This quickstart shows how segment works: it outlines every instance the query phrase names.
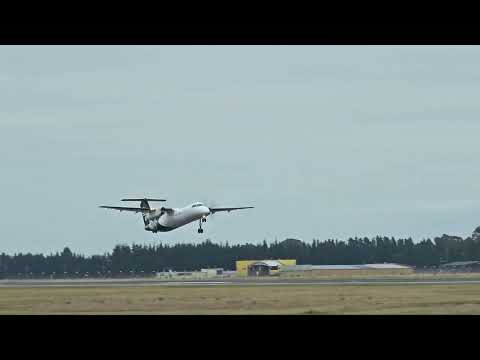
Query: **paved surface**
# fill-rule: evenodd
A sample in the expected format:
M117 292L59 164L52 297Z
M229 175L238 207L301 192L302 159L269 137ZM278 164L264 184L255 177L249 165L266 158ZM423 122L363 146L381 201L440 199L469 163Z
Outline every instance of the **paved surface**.
M288 279L256 279L229 278L225 279L199 280L174 280L170 281L154 279L75 279L35 280L31 279L27 280L0 280L0 288L13 287L17 288L20 287L124 287L165 286L271 286L280 285L282 286L295 285L392 285L397 284L406 285L410 284L415 285L422 285L443 284L447 285L458 284L480 284L480 280L456 279L383 279L379 278L375 279L337 280Z

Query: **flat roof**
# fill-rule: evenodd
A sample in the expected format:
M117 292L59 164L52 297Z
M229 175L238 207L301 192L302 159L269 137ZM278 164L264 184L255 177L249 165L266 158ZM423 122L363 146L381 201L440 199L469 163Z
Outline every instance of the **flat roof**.
M287 271L318 270L357 270L380 269L409 269L409 266L391 263L382 263L378 264L359 264L337 265L303 265L285 266L281 269Z
M365 266L369 268L382 269L393 269L395 268L402 269L410 268L410 266L403 265L391 263L382 263L378 264L365 264Z
M347 270L362 269L365 267L362 265L312 265L311 268L313 270Z
M453 262L444 264L441 266L463 266L472 265L480 263L480 261L456 261L458 262Z

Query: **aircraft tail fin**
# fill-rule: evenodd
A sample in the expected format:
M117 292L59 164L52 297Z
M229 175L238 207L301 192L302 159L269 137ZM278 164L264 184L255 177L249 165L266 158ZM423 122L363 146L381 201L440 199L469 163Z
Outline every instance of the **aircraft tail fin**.
M150 209L149 201L166 201L165 199L161 199L143 198L125 198L127 199L122 199L122 201L140 201L140 208L149 209ZM144 213L143 212L142 216L144 223L145 226L146 224L147 226L148 222L145 218L146 214Z

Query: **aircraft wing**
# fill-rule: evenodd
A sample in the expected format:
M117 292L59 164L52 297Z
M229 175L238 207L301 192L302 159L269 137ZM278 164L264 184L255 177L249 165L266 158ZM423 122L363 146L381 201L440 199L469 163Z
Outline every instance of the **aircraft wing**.
M128 211L138 213L136 212L149 213L153 211L154 210L144 208L128 207L123 207L105 206L99 206L100 208L104 208L117 210L122 211Z
M212 213L218 212L225 211L229 212L233 210L245 209L249 209L254 207L231 207L229 208L209 208L211 213L214 214Z

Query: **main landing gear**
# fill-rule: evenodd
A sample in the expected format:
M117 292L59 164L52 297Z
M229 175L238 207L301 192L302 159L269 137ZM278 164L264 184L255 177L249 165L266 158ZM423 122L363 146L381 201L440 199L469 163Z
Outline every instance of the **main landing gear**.
M207 219L204 218L200 219L199 224L198 234L199 233L203 233L202 224L202 222L206 222L206 220Z

